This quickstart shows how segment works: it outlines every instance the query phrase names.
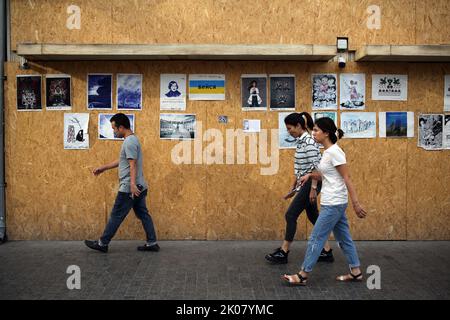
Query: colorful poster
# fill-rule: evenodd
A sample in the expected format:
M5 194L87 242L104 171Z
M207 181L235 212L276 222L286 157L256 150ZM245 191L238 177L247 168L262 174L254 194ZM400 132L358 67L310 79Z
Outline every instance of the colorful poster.
M98 139L103 140L123 140L123 138L119 138L115 135L111 125L110 119L115 115L113 114L99 114L98 117ZM126 114L130 121L130 128L134 133L135 129L135 116L132 114Z
M322 110L326 109L333 110L337 110L337 74L313 74L311 80L312 78L312 110Z
M342 112L340 116L341 122L341 128L344 132L344 138L376 138L376 112Z
M339 98L341 110L365 110L365 74L357 73L359 74L340 74L340 98Z
M329 111L321 111L317 112L312 112L311 114L314 122L318 119L325 117L331 118L337 126L337 112Z
M421 114L418 118L418 147L428 150L441 150L443 146L443 114Z
M50 74L45 76L46 80L46 110L71 110L71 79L70 75L62 75L64 74L52 75Z
M117 110L142 110L142 74L117 74L117 90L116 94Z
M97 109L100 110L112 110L112 74L102 74L98 73L96 74L87 74L87 110L93 110Z
M295 149L297 144L297 139L290 135L287 130L284 120L287 116L291 114L291 112L282 112L278 114L278 119L279 141L279 149Z
M270 111L287 110L295 110L296 92L295 75L287 74L275 74L270 76Z
M64 113L64 149L89 149L89 136L88 132L89 118L89 113Z
M160 139L177 140L191 140L195 139L196 133L196 114L160 114Z
M444 112L450 112L450 75L445 75L444 88Z
M243 111L267 111L267 75L261 74L243 74L241 77L241 103Z
M407 101L407 94L408 76L406 75L375 74L372 77L372 100L382 100L403 101Z
M261 131L261 121L257 119L244 119L243 122L243 132L248 133L256 133Z
M179 110L183 111L186 110L186 74L160 74L160 110Z
M379 112L379 137L396 138L409 138L414 137L414 112Z
M42 79L41 75L17 75L16 79L17 83L17 111L42 111L41 94L41 83Z
M450 149L450 115L446 114L448 115L444 115L444 120L443 137L443 148L448 149Z
M190 74L189 77L189 99L192 100L225 100L225 74Z

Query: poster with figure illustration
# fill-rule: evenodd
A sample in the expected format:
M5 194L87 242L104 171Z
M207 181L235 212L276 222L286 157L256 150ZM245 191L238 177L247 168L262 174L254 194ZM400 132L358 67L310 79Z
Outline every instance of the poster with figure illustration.
M64 113L64 149L71 149L75 150L84 149L89 149L89 135L88 131L89 119L89 113Z
M71 110L71 79L70 75L57 74L53 75L49 74L45 76L46 80L46 110Z
M420 114L418 117L418 146L426 150L441 150L443 147L443 121L444 116L441 114Z
M408 76L406 75L379 74L374 74L372 77L372 100L382 100L403 101L407 101L407 94Z
M279 141L279 149L295 149L297 144L297 139L290 135L287 130L284 120L287 116L291 114L291 112L282 112L278 114L278 119Z
M340 108L342 110L365 110L365 74L357 73L359 74L340 74L340 96L339 94Z
M105 74L97 73L93 74L89 73L87 76L87 110L112 110L112 74Z
M287 74L275 74L269 76L270 80L270 111L291 110L295 110L296 91L295 82L295 75Z
M446 114L445 116L444 114L444 120L443 137L443 148L448 149L450 149L450 114Z
M160 110L179 110L183 111L186 110L186 74L160 74Z
M342 112L340 115L341 124L341 128L344 132L344 138L376 138L376 112Z
M313 74L311 79L312 85L312 110L337 110L337 74Z
M98 117L98 139L103 140L123 140L123 138L120 138L115 134L110 121L114 114L99 114ZM131 131L135 132L135 115L133 114L126 114L130 122L130 127Z
M142 110L142 74L117 74L117 89L116 96L117 110Z
M450 112L450 75L445 75L444 88L444 112Z
M267 75L261 74L242 74L241 77L241 101L242 111L267 111Z
M41 75L16 75L17 87L17 111L42 111L41 96L41 83L42 79Z
M414 112L379 112L379 137L390 138L410 138L414 137Z

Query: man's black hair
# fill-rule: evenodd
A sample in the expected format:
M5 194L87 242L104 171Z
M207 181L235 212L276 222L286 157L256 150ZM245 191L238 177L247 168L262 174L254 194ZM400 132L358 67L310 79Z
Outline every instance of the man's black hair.
M125 114L121 113L117 113L110 119L110 123L115 122L115 125L118 129L121 125L122 126L126 129L130 129L130 123L129 119Z

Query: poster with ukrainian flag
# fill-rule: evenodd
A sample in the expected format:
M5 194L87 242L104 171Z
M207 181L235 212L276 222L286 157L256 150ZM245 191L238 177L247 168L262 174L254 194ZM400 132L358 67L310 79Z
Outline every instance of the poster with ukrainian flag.
M225 100L225 74L193 74L189 76L189 100Z

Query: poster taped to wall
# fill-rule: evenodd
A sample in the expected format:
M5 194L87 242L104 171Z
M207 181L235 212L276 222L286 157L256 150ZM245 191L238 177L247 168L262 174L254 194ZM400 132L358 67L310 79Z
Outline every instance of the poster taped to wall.
M191 140L195 139L196 133L196 114L160 114L160 139L177 140Z
M190 74L189 77L189 100L205 100L209 101L220 100L225 100L225 74Z
M17 111L42 111L41 87L42 79L41 75L17 75L16 79L17 83Z
M89 113L64 113L64 149L71 149L75 150L84 149L89 149L89 136L88 132L89 118Z
M114 114L99 114L98 117L98 139L103 140L123 140L123 138L119 138L115 135L111 125L110 121ZM130 128L134 133L135 129L135 116L132 114L126 114L126 115L130 121Z
M376 112L342 112L340 116L341 122L341 128L344 132L344 138L376 138Z
M443 148L448 149L450 149L450 114L446 114L445 116L444 114L444 120L443 137Z
M57 74L53 75L50 74L45 76L46 80L46 110L71 110L71 79L70 75Z
M100 73L92 74L91 73L87 75L87 110L112 110L112 74L102 74Z
M311 115L313 119L314 122L319 119L325 117L331 118L337 126L337 112L329 111L321 111L319 112L312 112Z
M410 138L414 137L414 112L379 112L379 137L396 138Z
M270 79L270 111L289 110L295 110L296 92L295 75L291 74L272 74L274 75L269 75Z
M244 119L243 122L243 132L246 133L254 133L261 132L261 121L257 119Z
M359 73L357 74L340 74L340 95L339 99L340 103L340 109L345 110L365 110L365 74Z
M441 150L443 146L443 114L420 114L418 117L418 147L428 150Z
M403 101L407 101L407 97L408 75L376 74L372 75L372 100L382 100Z
M278 114L278 119L279 141L279 149L295 149L297 144L297 139L290 135L287 130L284 120L291 112L283 112Z
M186 74L160 74L160 110L179 110L183 111L186 110Z
M444 112L450 112L450 75L445 75L444 88Z
M241 105L243 111L267 111L267 75L263 74L242 74L241 77Z
M314 74L311 76L312 88L312 110L337 110L337 74Z
M117 84L116 101L118 110L142 110L142 74L117 74Z

